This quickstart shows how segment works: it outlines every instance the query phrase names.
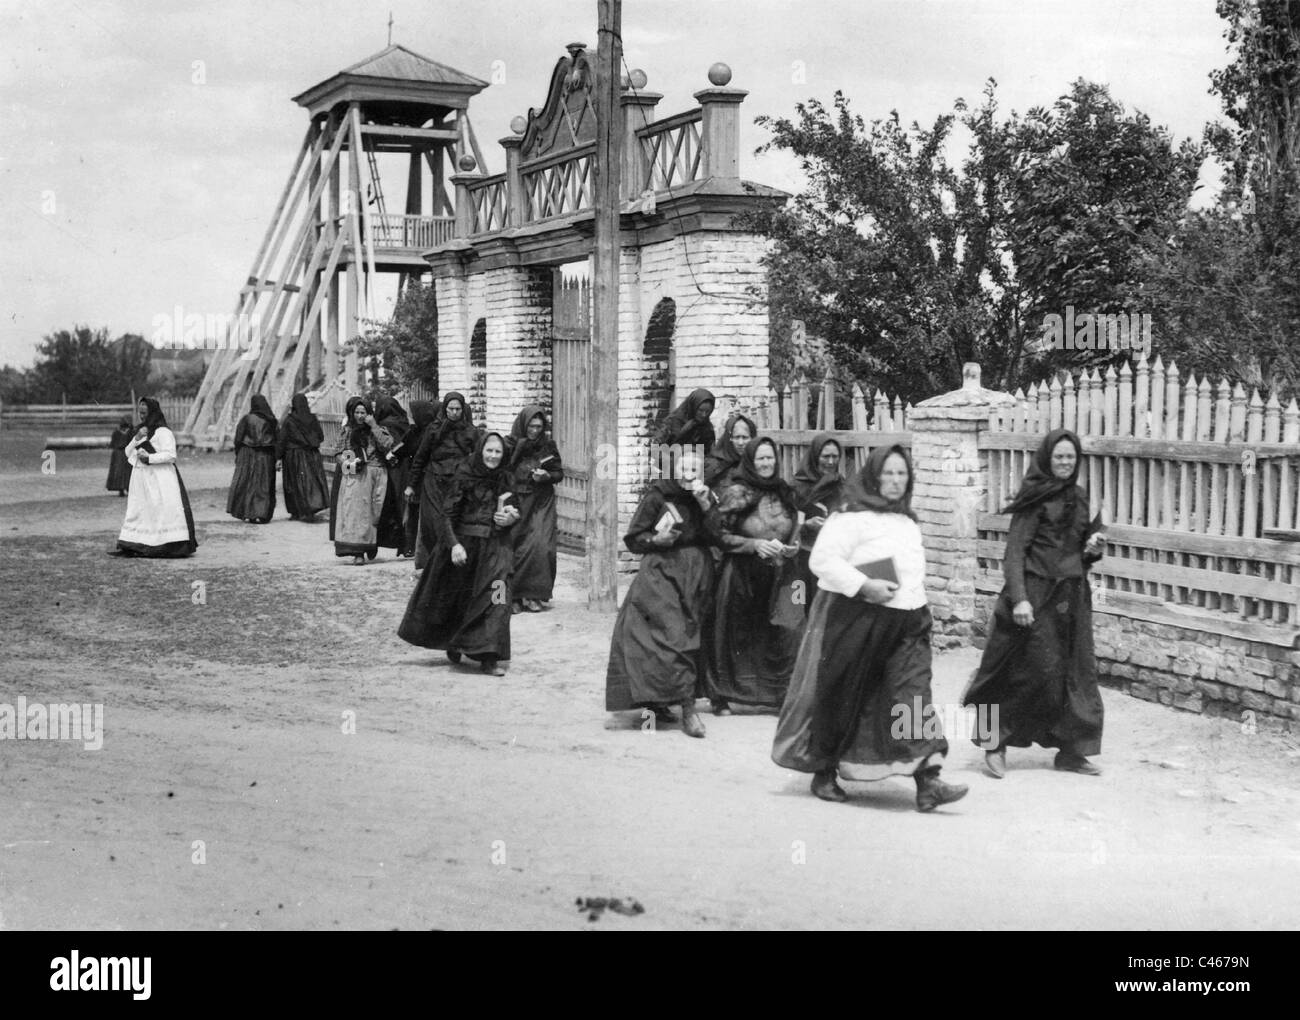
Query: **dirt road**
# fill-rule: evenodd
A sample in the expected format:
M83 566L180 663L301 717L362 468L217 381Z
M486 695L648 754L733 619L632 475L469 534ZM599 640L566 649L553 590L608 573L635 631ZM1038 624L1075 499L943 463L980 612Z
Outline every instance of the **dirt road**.
M148 562L109 557L126 502L103 493L102 454L61 457L56 478L42 478L32 457L0 457L0 609L7 645L0 669L0 703L102 703L103 748L66 741L0 741L0 928L953 928L1285 928L1300 922L1300 752L1293 734L1183 714L1109 692L1101 779L1053 772L1050 751L1012 751L1007 780L986 778L977 748L955 739L945 778L972 785L966 800L928 816L914 812L911 780L849 785L850 803L830 805L808 795L807 779L771 765L772 714L707 717L707 739L640 730L639 719L603 713L603 678L612 618L586 612L581 560L564 556L553 610L514 617L514 659L505 678L490 678L403 643L393 633L413 581L409 562L386 559L361 569L333 557L324 524L243 525L223 515L231 458L192 457L183 463L199 526L200 549L191 561ZM969 650L937 656L936 701L954 702L979 653ZM589 920L573 906L576 896L636 896L646 913Z

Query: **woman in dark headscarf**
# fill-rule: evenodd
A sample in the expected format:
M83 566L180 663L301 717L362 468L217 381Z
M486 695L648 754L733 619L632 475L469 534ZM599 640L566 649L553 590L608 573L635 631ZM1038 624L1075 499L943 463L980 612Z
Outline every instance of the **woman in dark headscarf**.
M779 449L771 438L758 438L746 447L739 466L717 491L724 559L715 595L710 648L709 695L715 714L730 714L730 701L778 708L783 701L798 646L804 614L793 598L793 558L797 552L796 513L793 491L778 473Z
M551 601L557 566L557 522L555 485L563 480L563 467L559 450L552 438L546 434L547 420L542 406L534 404L524 408L516 418L506 443L511 489L518 498L521 518L513 530L515 556L512 583L515 611L539 612L543 609L540 603Z
M798 511L806 516L800 536L800 550L796 557L796 577L802 584L801 594L804 600L805 616L809 612L818 581L809 566L809 558L817 536L830 514L841 509L844 497L844 479L841 474L842 447L832 434L823 432L816 435L794 477L793 487Z
M132 467L125 518L118 540L116 555L174 558L190 556L197 548L194 523L186 491L176 464L177 448L174 435L168 427L159 402L147 396L139 401L143 423L125 449L125 456Z
M819 584L775 736L772 756L777 765L813 774L812 792L822 800L843 801L847 796L835 779L876 780L891 775L912 775L916 781L916 809L926 811L964 797L967 787L944 783L938 776L949 746L931 702L931 619L924 586L926 566L921 530L910 507L913 479L909 457L901 446L875 449L849 491L845 510L828 519L814 545L810 562Z
M122 417L118 427L110 437L111 456L106 488L110 491L116 491L120 497L126 497L132 469L125 455L125 448L130 443L133 431L131 421L128 417Z
M721 484L731 472L738 467L745 447L751 442L757 433L754 421L739 412L735 412L728 417L722 436L705 460L703 479L708 486L715 488Z
M462 394L453 390L444 396L441 418L425 432L411 465L406 492L408 499L414 494L418 494L420 505L419 542L416 551L415 570L423 569L432 555L436 542L444 530L440 521L446 490L458 466L473 450L480 435L470 420L468 406Z
M413 462L415 453L419 448L425 434L441 414L441 401L416 400L412 402L411 411L413 425L404 442L411 453L410 461ZM405 548L412 557L417 549L420 516L420 495L410 485L410 463L408 463L407 482L403 490L403 498L406 504Z
M677 408L664 418L653 433L652 443L658 447L697 446L706 457L711 452L715 441L715 432L710 419L715 407L714 395L707 389L700 388L693 391Z
M1104 540L1099 521L1090 519L1087 493L1076 484L1083 453L1077 436L1064 428L1051 431L1040 444L1019 493L1002 512L1013 514L1003 559L1004 588L995 606L992 631L963 704L977 706L977 717L998 730L974 741L985 749L987 768L996 779L1006 775L1006 746L1058 748L1054 767L1091 776L1101 772L1087 757L1100 752L1103 718L1094 657L1088 566L1103 556Z
M292 399L290 412L281 423L277 444L277 455L282 461L282 482L286 506L292 519L307 521L330 504L320 450L324 437L322 426L310 407L305 393L296 393Z
M267 523L273 515L275 507L275 470L278 423L266 398L256 393L251 399L250 412L241 418L236 428L234 440L236 459L234 473L228 494L227 513L238 519L258 523Z
M480 662L483 672L498 676L505 674L498 661L510 659L511 585L513 554L510 529L520 516L510 494L504 440L498 432L488 432L479 439L473 453L460 464L447 486L444 512L438 520L443 532L433 556L411 596L397 634L405 641L422 647L443 649L454 664L465 655Z
M692 737L703 737L706 731L695 709L696 697L706 677L704 639L714 576L712 550L722 539L712 516L713 497L699 476L702 458L691 446L679 452L671 477L652 481L636 510L624 541L628 549L642 557L614 627L606 676L606 710L621 711L639 707L653 711L659 722L675 722L669 708L680 704L682 731Z
M388 481L383 455L394 445L392 437L375 419L367 402L362 397L351 397L346 406L346 423L343 448L336 457L337 464L332 490L330 535L338 557L353 556L355 565L364 565L366 558L374 559L378 552L377 527L383 507Z
M411 461L416 447L408 441L412 427L405 410L394 397L384 395L375 400L375 417L379 426L387 430L393 441L392 447L385 452L384 458L388 479L384 505L377 527L377 544L381 547L395 549L398 557L413 555L414 550L407 550L405 543L407 502L405 494Z

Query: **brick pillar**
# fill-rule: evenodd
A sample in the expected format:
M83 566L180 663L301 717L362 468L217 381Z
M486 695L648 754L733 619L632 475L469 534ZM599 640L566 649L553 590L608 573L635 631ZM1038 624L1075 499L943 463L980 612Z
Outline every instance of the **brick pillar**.
M439 277L434 280L438 315L438 366L440 395L452 390L469 393L469 335L472 324L468 320L468 282L463 272L457 274Z
M552 308L550 269L503 267L483 273L486 298L487 352L486 425L498 431L508 431L515 417L527 404L538 403L550 410L551 396L551 339L550 332Z
M1015 405L1011 395L981 388L978 364L968 363L963 368L963 388L927 400L913 408L908 423L912 436L911 452L915 473L912 505L920 520L927 554L926 588L935 625L935 645L940 648L971 644L977 602L974 581L977 574L977 516L984 506L989 487L987 454L980 454L978 439L987 430L990 413L995 407Z
M642 397L646 388L648 371L643 354L645 324L641 304L642 249L623 247L620 257L618 352L617 382L620 395L619 408L617 463L618 479L618 524L620 536L625 534L645 486L651 479L649 450L650 428ZM618 556L619 572L634 570L637 558L625 548L620 538Z

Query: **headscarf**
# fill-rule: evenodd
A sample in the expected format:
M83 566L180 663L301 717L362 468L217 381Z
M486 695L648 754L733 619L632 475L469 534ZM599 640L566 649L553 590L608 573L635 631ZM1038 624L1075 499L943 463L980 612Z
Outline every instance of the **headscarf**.
M414 431L421 434L436 420L441 412L442 406L441 401L435 400L430 401L422 400L412 401L411 410Z
M1050 431L1040 444L1018 492L1012 500L1001 512L1005 514L1012 514L1032 508L1062 493L1072 493L1077 483L1078 474L1083 458L1080 441L1073 432L1063 428ZM1052 451L1063 440L1068 440L1074 446L1076 454L1075 470L1068 479L1057 479L1052 471Z
M168 427L165 417L157 400L151 397L142 397L140 401L146 404L147 412L141 425L147 429L147 438L151 440L157 429Z
M254 394L250 401L250 414L256 415L262 418L271 426L273 433L278 429L278 422L266 397L261 394Z
M910 458L905 448L899 445L888 447L878 447L871 452L864 467L848 485L846 509L850 511L870 510L875 512L904 514L914 521L918 519L910 506L914 483L914 472ZM900 499L889 501L880 494L880 477L887 459L894 454L900 455L906 464L908 479L904 493Z
M774 492L780 497L781 501L793 509L794 505L793 491L789 485L780 475L780 457L779 448L775 441L769 437L755 437L745 448L733 478L744 483L756 491ZM757 471L755 462L758 450L764 446L771 446L776 457L775 471L771 477L764 478Z
M550 442L546 433L548 421L542 406L537 404L529 404L517 415L508 438L509 464L513 467L533 454L542 454ZM542 430L536 440L528 438L528 424L539 416L542 420Z
M312 411L307 397L305 393L299 392L294 395L291 402L291 409L287 419L291 418L305 429L309 429L313 424L318 425L318 420Z
M400 444L412 426L405 411L394 397L385 395L377 398L375 404L375 414L377 425L386 429L392 437L395 444Z
M438 435L435 444L440 443L447 435L473 427L470 418L470 408L468 403L459 391L448 391L442 401L441 418L437 425ZM460 418L453 422L447 415L447 407L454 400L461 404L462 412Z
M462 462L457 473L472 478L476 481L486 481L498 484L505 475L507 470L505 451L505 437L497 432L489 431L480 435L471 454ZM483 452L488 440L494 436L502 443L503 455L500 464L495 468L488 468L483 459Z
M722 480L726 474L736 467L741 461L741 454L736 449L732 440L732 430L737 422L742 421L747 424L751 437L749 446L753 444L757 436L757 429L752 419L738 412L733 412L727 419L722 437L718 440L707 458L701 475L705 483L712 486Z
M120 418L118 429L122 430L124 431L132 429L132 422L130 418L126 416Z
M684 444L694 444L703 446L706 455L711 452L716 436L711 422L707 420L698 423L694 418L701 405L707 402L716 407L714 395L707 389L697 388L681 404L664 419L655 432L656 441L661 445Z
M842 465L844 452L843 444L831 433L823 432L815 435L794 477L794 489L800 505L806 507L814 503L822 503L830 511L835 510L844 486L844 479L838 468L833 475L824 475L819 465L819 459L826 444L835 444L840 451Z
M280 450L292 443L296 447L316 449L320 447L324 440L324 433L319 421L311 410L306 394L301 392L293 395L290 411L282 422Z
M364 407L368 414L372 414L371 407L365 399L359 396L354 396L349 399L346 405L345 416L349 446L358 458L364 461L366 449L371 445L372 434L369 425L365 424L358 425L355 421L354 415L355 409L359 406Z

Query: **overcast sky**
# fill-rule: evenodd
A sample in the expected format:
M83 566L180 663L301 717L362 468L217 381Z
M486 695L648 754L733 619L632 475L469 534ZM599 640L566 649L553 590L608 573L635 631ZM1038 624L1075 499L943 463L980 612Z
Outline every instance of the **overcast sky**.
M0 364L28 365L43 334L80 323L148 334L153 317L181 304L187 312L228 314L250 266L306 127L306 114L290 97L386 46L390 10L396 43L489 81L496 66L506 77L471 102L470 116L493 172L502 168L499 145L512 117L542 103L551 68L571 40L596 45L596 0L322 0L0 0ZM752 123L757 114L790 115L796 102L842 89L868 120L897 109L905 121L930 121L960 97L976 100L987 77L996 78L1004 111L1051 103L1080 75L1109 84L1115 97L1183 137L1199 138L1203 123L1219 116L1207 75L1226 61L1222 27L1210 0L624 0L624 39L628 65L646 70L662 117L688 108L714 60L732 65L734 86L750 90L742 110L742 176L793 191L799 184L788 159L752 154L767 136ZM205 84L193 83L195 61L203 61Z

